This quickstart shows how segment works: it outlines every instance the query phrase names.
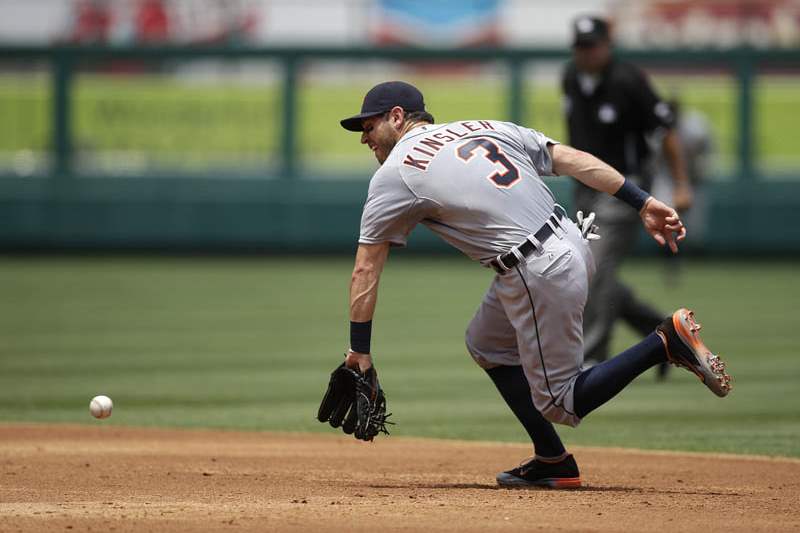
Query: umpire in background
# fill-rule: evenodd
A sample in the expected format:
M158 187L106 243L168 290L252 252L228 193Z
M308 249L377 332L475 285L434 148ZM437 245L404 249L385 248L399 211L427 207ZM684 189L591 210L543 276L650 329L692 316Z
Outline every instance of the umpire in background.
M649 191L652 184L653 172L649 167L651 159L646 137L658 129L663 129L663 154L675 183L672 207L681 210L690 207L692 196L678 139L674 129L675 119L669 106L656 95L643 72L637 66L614 59L608 21L584 15L573 22L573 60L569 62L563 74L564 109L568 126L569 144L605 161L644 190ZM584 318L584 349L587 362L599 362L608 358L611 333L616 319L621 318L643 336L649 335L665 315L636 298L630 288L621 283L617 276L617 270L636 242L640 226L638 214L612 196L599 193L577 182L573 207L586 213L595 211L602 239L591 242L597 266L597 272L590 287ZM668 367L661 365L658 376L664 378Z

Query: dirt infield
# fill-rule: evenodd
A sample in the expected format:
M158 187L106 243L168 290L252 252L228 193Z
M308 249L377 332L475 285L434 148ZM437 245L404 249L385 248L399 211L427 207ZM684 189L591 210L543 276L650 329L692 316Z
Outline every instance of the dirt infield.
M122 428L97 424L84 426L0 425L0 528L1 532L32 531L351 531L355 530L502 531L545 530L574 531L787 531L800 529L800 460L586 448L574 449L586 487L575 491L497 489L493 474L517 463L529 453L528 446L385 437L373 444L359 443L343 436Z

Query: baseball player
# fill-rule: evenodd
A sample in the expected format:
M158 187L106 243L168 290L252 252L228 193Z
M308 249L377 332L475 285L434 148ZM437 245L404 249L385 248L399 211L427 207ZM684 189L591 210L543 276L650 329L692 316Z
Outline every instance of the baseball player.
M361 133L361 143L367 145L381 165L372 178L362 216L359 242L350 288L351 344L343 365L362 374L375 376L370 341L380 276L391 246L403 246L414 226L420 222L475 261L494 270L496 275L466 332L466 349L486 372L532 439L535 457L497 476L499 486L536 486L569 488L581 486L578 467L555 431L553 423L577 426L588 414L612 398L644 370L666 361L689 369L718 396L727 396L731 386L722 361L702 344L692 312L680 308L645 339L613 358L583 371L582 317L588 286L595 268L588 240L596 237L591 215L578 226L567 217L540 176L569 174L588 186L615 196L638 211L645 230L661 245L676 251L686 232L675 210L637 188L611 167L595 157L559 143L537 131L506 122L473 119L438 125L426 110L421 92L411 85L396 81L377 84L364 98L361 113L340 122L345 129Z

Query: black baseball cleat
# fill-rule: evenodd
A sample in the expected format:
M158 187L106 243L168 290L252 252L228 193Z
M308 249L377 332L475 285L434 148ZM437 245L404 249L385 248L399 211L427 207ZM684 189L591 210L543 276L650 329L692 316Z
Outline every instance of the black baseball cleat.
M715 394L720 397L726 396L732 390L732 377L725 372L725 363L705 346L699 336L700 324L695 321L693 311L682 308L674 312L672 316L666 319L656 328L656 332L661 338L665 345L668 359L672 364L685 368L692 372Z
M579 470L573 456L570 454L559 462L550 463L534 458L514 469L500 473L496 477L498 485L502 487L513 488L538 487L557 489L572 489L581 487Z

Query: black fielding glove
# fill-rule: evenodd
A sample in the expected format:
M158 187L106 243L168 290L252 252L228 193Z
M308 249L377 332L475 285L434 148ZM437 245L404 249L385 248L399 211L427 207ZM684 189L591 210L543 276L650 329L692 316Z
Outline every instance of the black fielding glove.
M327 390L320 405L317 417L320 422L327 422L334 428L342 427L344 434L353 434L357 440L371 441L380 433L389 434L386 425L391 423L386 420L392 413L386 414L386 399L379 383L376 370L372 366L364 373L348 368L343 362L331 374Z

